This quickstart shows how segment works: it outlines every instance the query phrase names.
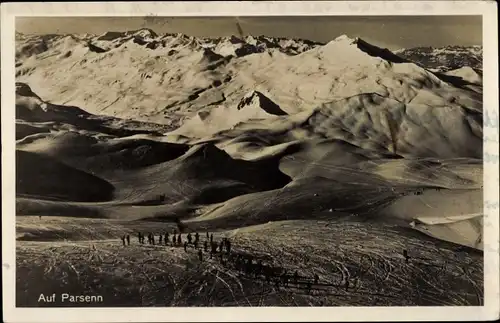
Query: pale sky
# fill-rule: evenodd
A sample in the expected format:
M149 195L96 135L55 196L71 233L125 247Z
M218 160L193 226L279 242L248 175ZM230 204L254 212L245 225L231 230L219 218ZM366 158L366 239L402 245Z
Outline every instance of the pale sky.
M233 35L238 35L236 20L240 22L244 35L260 35L301 38L323 42L327 42L343 34L353 38L360 37L378 46L393 49L421 46L431 46L436 47L448 45L482 45L482 16L321 16L295 17L283 16L280 17L142 17L17 17L16 22L16 30L23 33L49 34L86 33L101 34L107 31L120 31L133 30L145 27L153 30L157 33L182 33L194 36L212 37Z

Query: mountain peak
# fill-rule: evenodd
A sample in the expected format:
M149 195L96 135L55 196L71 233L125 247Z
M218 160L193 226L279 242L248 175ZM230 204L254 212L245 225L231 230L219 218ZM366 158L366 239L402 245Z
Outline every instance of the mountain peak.
M344 34L342 35L337 37L332 41L337 42L343 42L356 43L358 39L359 38L351 38L348 36Z
M141 28L137 30L128 31L127 30L126 35L130 35L139 36L145 38L155 38L159 36L151 29L147 28Z
M335 49L335 51L340 50L356 50L358 46L357 46L360 41L362 41L361 39L348 37L347 35L342 35L338 37L319 47L320 48L328 49L329 48Z
M403 63L408 61L398 56L386 48L382 48L372 44L358 37L354 38L351 38L345 35L341 35L328 43L324 46L321 47L324 54L331 55L343 55L347 59L354 59L353 55L367 55L373 57L377 57L392 63Z
M240 110L246 107L253 106L251 107L259 108L263 110L267 113L273 115L287 115L287 113L282 110L279 106L261 92L255 90L248 93L242 99L238 105L236 109Z

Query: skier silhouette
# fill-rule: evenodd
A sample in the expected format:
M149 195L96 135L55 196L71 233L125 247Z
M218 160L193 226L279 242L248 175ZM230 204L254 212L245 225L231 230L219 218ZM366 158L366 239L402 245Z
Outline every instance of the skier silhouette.
M407 249L403 250L403 255L405 258L405 262L408 263L410 258L411 258L408 254L407 250L405 250Z

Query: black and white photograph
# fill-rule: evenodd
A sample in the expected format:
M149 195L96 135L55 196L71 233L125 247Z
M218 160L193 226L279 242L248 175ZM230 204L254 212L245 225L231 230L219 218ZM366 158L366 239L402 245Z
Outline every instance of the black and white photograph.
M489 303L484 289L490 280L498 300L498 278L487 280L485 274L498 275L498 244L498 233L486 241L485 224L498 226L498 170L488 173L484 167L498 168L498 101L486 111L485 92L499 90L482 84L490 66L485 65L484 21L483 14L397 15L284 15L174 15L150 13L126 16L87 16L72 12L65 15L16 15L14 25L10 84L12 100L7 107L2 99L2 125L4 110L12 110L12 157L14 168L1 170L13 176L12 239L16 262L2 266L14 271L15 308L55 308L334 307L406 307L474 307L479 310ZM496 253L495 266L487 265L485 252ZM497 200L489 200L490 193L493 179Z

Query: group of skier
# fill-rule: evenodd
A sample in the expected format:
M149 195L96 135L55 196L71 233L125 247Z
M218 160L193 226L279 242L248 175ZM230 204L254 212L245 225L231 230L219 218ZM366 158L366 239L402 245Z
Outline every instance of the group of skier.
M300 276L296 269L293 273L290 273L285 269L281 267L276 267L270 264L265 264L262 259L257 260L251 255L247 255L237 254L229 257L230 262L235 269L242 271L246 274L255 278L262 278L268 283L274 282L277 288L281 285L288 287L290 282L296 285L304 284L307 285L307 289L311 289L313 283L317 285L319 282L319 275L314 273L313 280L307 279L304 277Z
M167 232L158 236L158 244L163 245L182 246L187 253L190 246L197 250L198 261L203 262L203 252L209 253L210 259L212 259L214 255L218 255L221 264L225 266L230 266L239 271L243 272L247 275L263 279L268 283L274 283L278 289L281 285L288 287L290 282L297 285L304 284L309 292L313 286L319 284L319 276L315 273L313 280L309 279L303 280L296 270L293 274L289 274L286 269L264 264L262 260L254 259L252 255L248 255L236 253L231 253L231 242L229 238L222 238L218 243L214 240L214 236L207 231L206 238L201 244L199 232L188 233L184 242L181 234L174 231L170 241L170 234ZM147 244L155 245L156 236L152 233L148 233L147 238ZM121 239L124 246L130 245L130 235L122 235ZM145 244L145 236L139 231L137 237L140 244ZM407 250L403 250L403 256L407 264L411 258ZM350 288L348 279L344 286L346 291Z
M204 252L209 254L210 260L217 254L222 265L227 266L231 266L235 269L256 278L262 277L269 283L274 282L278 289L281 284L287 288L290 282L298 285L301 278L296 270L292 275L288 274L287 270L282 268L264 264L262 260L254 260L252 256L235 253L231 253L231 240L228 238L223 238L218 242L214 240L214 236L207 231L206 238L201 244L199 232L187 233L183 243L183 235L174 231L172 234L172 240L170 233L161 234L157 237L152 233L147 233L147 243L153 245L157 242L160 245L182 246L187 253L189 247L193 247L197 252L198 260L202 263ZM145 235L138 231L137 237L140 244L145 244ZM122 239L130 244L130 235L124 235ZM314 277L314 284L318 284L319 280L317 273ZM306 284L309 290L311 289L312 281L308 280Z
M198 254L201 262L203 259L203 251L210 252L210 257L211 259L213 254L227 252L228 255L231 251L231 242L229 238L224 238L218 243L214 240L214 236L208 232L206 232L206 239L202 244L199 232L192 233L188 233L185 237L186 240L183 240L183 235L174 230L172 234L166 232L157 236L152 233L147 233L147 244L154 245L157 243L159 245L183 246L185 251L191 246L195 249L199 251ZM137 232L137 237L139 244L145 244L145 240L146 236L141 232ZM130 235L122 235L123 246L130 245Z
M182 234L178 234L175 230L172 235L172 239L170 239L170 233L166 232L163 234L160 233L158 237L158 244L177 246L182 245ZM148 238L147 243L152 245L156 245L156 236L152 233L148 233L147 238ZM138 242L141 244L145 244L145 235L140 232L137 233ZM190 232L187 236L188 242L189 244L193 243L193 238ZM199 234L195 232L195 238L194 242L196 245L199 241ZM212 237L213 240L213 234ZM207 235L208 237L208 232Z

